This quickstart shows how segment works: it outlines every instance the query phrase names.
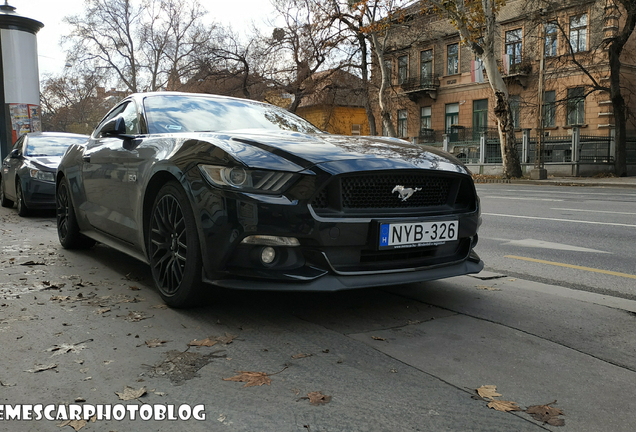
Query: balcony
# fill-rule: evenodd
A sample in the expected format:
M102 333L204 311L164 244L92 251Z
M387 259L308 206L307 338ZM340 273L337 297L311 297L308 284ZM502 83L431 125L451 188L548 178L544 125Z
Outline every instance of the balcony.
M423 75L418 77L410 78L400 84L403 92L408 98L414 102L417 102L421 97L428 96L435 101L437 94L437 90L439 86L439 79L437 74L429 74L427 75Z
M527 85L527 80L528 76L532 73L532 62L526 58L522 57L521 61L514 63L510 65L508 73L505 73L503 60L498 60L497 63L498 68L502 75L505 81L515 81L521 85L525 89Z

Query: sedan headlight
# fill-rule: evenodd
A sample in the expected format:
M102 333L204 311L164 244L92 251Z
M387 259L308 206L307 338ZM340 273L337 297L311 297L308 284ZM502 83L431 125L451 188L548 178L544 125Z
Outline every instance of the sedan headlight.
M46 171L42 171L38 169L32 167L29 171L31 177L36 179L39 180L50 182L54 182L55 181L55 177L54 173Z
M240 167L228 167L208 165L199 165L199 167L206 178L215 185L224 188L228 188L245 192L260 193L277 194L281 193L295 181L299 175L294 173L262 170L251 170Z

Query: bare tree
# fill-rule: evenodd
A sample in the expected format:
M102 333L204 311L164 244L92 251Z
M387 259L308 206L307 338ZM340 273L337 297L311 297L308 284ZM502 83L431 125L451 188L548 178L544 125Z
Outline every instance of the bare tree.
M497 65L498 56L495 47L500 34L497 18L498 13L505 4L505 0L425 0L424 6L432 6L457 29L463 42L481 61L488 76L488 80L495 98L495 104L494 113L496 118L499 133L503 166L503 177L508 178L517 178L522 176L520 160L516 150L516 142L514 134L514 123L507 86Z
M203 25L202 18L206 13L197 0L178 1L174 0L86 0L84 10L81 14L66 17L65 21L71 26L71 32L68 38L69 47L67 53L68 61L73 64L85 64L111 72L126 88L133 92L166 88L170 83L178 85L177 81L192 75L196 64L196 55L205 50L210 38L210 28Z

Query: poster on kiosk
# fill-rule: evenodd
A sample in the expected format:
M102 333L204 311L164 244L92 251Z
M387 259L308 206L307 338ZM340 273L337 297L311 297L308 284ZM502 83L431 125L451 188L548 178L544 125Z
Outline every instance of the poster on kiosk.
M6 3L0 6L0 94L3 106L0 110L0 135L2 159L8 154L17 138L28 132L41 131L41 119L37 43L36 34L44 25L38 21L18 15L14 7L10 6Z

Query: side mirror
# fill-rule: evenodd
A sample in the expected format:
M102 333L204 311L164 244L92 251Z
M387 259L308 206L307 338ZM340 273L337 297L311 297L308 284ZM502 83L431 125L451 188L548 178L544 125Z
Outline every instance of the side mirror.
M10 157L13 158L19 158L21 155L21 151L18 149L13 149L10 153Z
M101 135L105 136L126 137L126 127L124 118L120 115L118 115L113 118L107 121L104 125L101 130Z

